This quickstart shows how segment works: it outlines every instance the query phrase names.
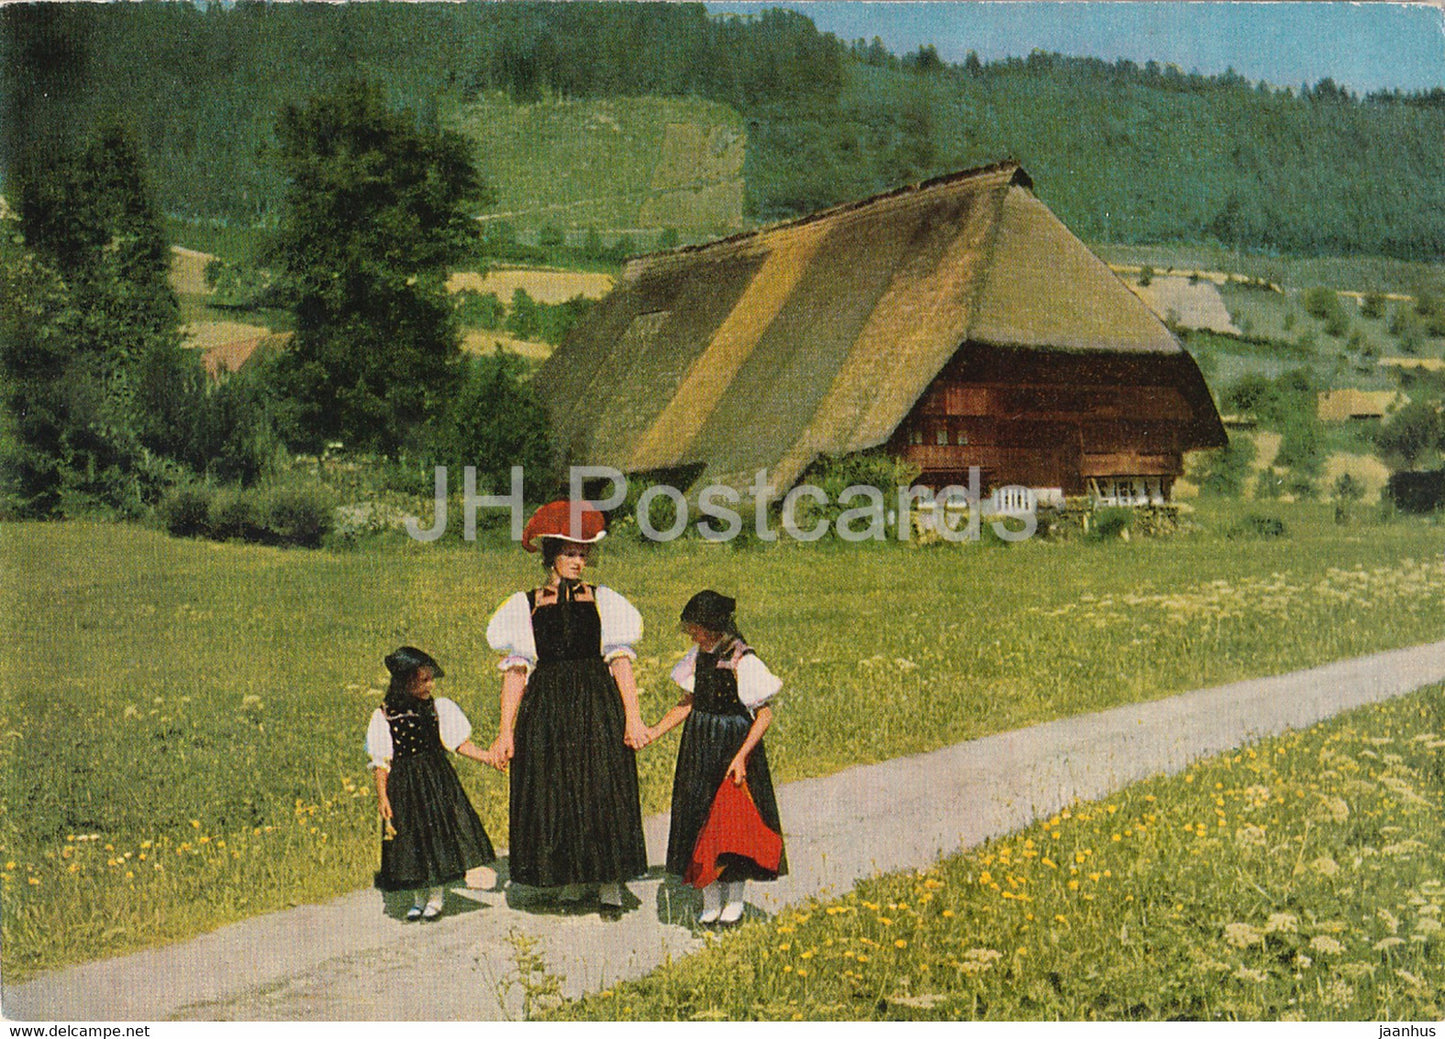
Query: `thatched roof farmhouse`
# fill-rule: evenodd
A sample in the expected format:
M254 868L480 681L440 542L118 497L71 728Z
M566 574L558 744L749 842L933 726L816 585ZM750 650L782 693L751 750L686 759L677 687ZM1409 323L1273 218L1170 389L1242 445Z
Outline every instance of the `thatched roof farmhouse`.
M1166 499L1187 450L1224 445L1226 435L1197 365L1158 318L1033 195L1031 179L1016 163L1008 162L950 175L744 235L639 258L537 373L536 380L574 464L610 465L629 473L688 471L696 487L718 482L746 490L758 470L766 468L774 494L791 487L816 458L883 446L921 466L920 484L964 483L969 465L983 470L984 489L1009 484L1114 501Z

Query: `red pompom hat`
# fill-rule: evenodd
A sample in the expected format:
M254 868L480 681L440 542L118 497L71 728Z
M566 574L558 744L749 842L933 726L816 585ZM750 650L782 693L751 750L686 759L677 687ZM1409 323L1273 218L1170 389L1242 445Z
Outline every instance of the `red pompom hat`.
M540 549L534 540L538 538L553 537L574 543L589 544L595 543L605 536L606 519L604 514L585 502L580 504L580 536L572 536L571 511L572 503L566 500L556 500L540 507L526 524L522 539L522 547L529 552L535 552Z

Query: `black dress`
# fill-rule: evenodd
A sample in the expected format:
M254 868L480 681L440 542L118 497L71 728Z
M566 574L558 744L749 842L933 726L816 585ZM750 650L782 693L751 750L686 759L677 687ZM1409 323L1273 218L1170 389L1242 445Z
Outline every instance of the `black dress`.
M441 738L436 706L433 700L407 696L401 703L382 707L392 738L392 756L386 791L393 809L395 837L381 841L381 867L375 878L375 886L384 891L401 891L440 886L462 879L469 869L495 861L495 853L486 831L460 783Z
M735 644L727 648L721 668L719 653L696 652L692 709L685 720L674 777L669 841L666 863L667 872L680 876L686 874L699 835L708 818L714 797L754 720L739 698L736 669L730 665L753 651ZM747 759L745 783L763 821L776 832L781 833L779 815L764 746L760 740ZM788 872L785 853L776 873L764 869L749 859L725 854L718 858L723 867L720 881L771 880Z
M619 689L602 655L601 620L592 587L562 585L556 601L538 605L536 591L527 593L538 663L527 682L515 722L510 799L510 879L515 882L538 887L627 881L647 872L647 853L642 827L635 752L624 743L625 715Z

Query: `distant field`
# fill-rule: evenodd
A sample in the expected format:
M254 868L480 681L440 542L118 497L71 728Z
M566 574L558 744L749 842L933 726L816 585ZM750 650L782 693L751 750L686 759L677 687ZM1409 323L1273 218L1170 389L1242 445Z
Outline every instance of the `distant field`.
M473 329L465 332L461 345L464 352L475 355L490 355L499 346L504 350L534 361L541 361L550 356L554 348L549 343L518 339L503 332Z
M515 289L523 289L535 302L551 304L561 303L579 295L589 299L599 299L611 291L616 280L609 275L593 272L538 268L493 267L484 277L475 272L465 271L454 272L447 280L447 289L453 293L466 289L484 293L494 293L503 304L509 304Z
M1214 299L1217 295L1237 336L1262 342L1210 341L1208 348L1194 350L1216 395L1244 375L1253 373L1274 377L1291 368L1310 367L1320 385L1335 388L1386 389L1396 386L1390 367L1360 357L1369 350L1379 359L1403 355L1406 349L1389 328L1399 312L1412 308L1417 292L1445 293L1445 267L1370 257L1342 258L1265 257L1236 253L1210 245L1129 246L1091 245L1161 315L1185 327L1227 331ZM1334 289L1349 323L1340 335L1330 335L1323 321L1305 312L1304 294L1315 286ZM1445 355L1445 338L1424 336L1414 355L1434 364ZM1361 312L1363 295L1373 292L1386 296L1383 315L1372 319ZM1269 281L1275 290L1237 283L1237 277ZM1153 273L1150 287L1139 287L1140 271L1147 266Z
M1381 257L1306 257L1266 256L1237 252L1211 244L1144 246L1090 243L1089 248L1110 264L1148 265L1157 273L1165 273L1171 268L1184 271L1197 269L1229 272L1273 282L1283 287L1306 288L1319 285L1342 291L1414 293L1424 290L1445 295L1445 266L1404 261Z
M73 523L0 526L0 751L4 764L0 820L2 929L5 977L190 936L225 922L369 885L377 854L375 810L360 744L366 717L381 695L382 656L401 642L423 646L447 666L442 690L460 702L485 740L497 727L497 669L482 635L488 615L507 594L540 579L537 561L514 548L412 543L348 553L309 552L175 539L138 527ZM739 597L742 628L787 684L768 750L781 781L819 775L1052 718L1441 637L1445 630L1445 528L1416 520L1336 526L1329 506L1252 506L1284 519L1289 536L1274 540L1223 538L1245 507L1199 503L1199 531L1162 541L945 547L797 545L736 549L688 540L667 546L608 543L594 575L634 599L648 624L638 666L645 715L654 720L676 697L666 674L685 648L675 618L686 597L708 584ZM506 784L494 774L462 761L458 769L494 839L506 846ZM640 758L645 810L666 807L676 742L673 736Z

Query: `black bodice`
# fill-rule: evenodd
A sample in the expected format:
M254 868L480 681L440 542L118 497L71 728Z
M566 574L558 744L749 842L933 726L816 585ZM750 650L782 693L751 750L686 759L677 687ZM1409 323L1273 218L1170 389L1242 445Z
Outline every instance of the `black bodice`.
M383 712L390 729L393 747L393 759L400 759L423 753L434 752L442 749L437 712L434 701L408 697L413 702L395 711L383 705Z
M724 654L699 651L695 660L693 703L693 708L712 714L749 717L749 713L738 697L737 676L735 668L730 666L718 667L719 659L725 656L731 658L737 650L736 645L727 647ZM743 654L751 651L744 649ZM735 659L741 659L742 653Z
M567 660L601 659L601 621L594 595L590 588L573 590L563 586L556 601L538 605L536 590L529 592L528 597L538 664Z

